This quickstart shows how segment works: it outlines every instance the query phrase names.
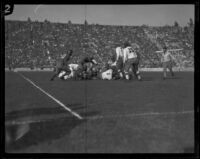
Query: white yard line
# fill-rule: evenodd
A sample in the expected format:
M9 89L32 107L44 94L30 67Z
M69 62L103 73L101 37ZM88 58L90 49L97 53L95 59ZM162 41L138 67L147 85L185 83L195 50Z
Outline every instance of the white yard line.
M36 88L38 89L53 100L62 107L73 115L77 117L79 119L83 119L83 117L82 117L77 113L73 111L64 104L50 94L38 86L32 81L30 79L19 73L20 77L21 75L22 77Z
M135 114L137 113L125 114L121 114L111 115L103 116L99 115L101 116L88 117L88 119L86 116L86 119L96 120L97 119L114 118L118 118L127 117L140 117L155 116L164 116L175 115L179 115L192 114L195 112L193 111L184 111L180 112L151 112L141 113Z

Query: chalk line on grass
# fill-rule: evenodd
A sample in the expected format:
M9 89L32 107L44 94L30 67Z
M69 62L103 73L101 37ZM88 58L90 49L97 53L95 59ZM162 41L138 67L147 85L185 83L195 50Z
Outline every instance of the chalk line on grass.
M30 79L19 73L18 73L21 77L22 75L22 77L36 88L38 89L53 100L62 107L73 115L77 117L79 119L83 119L83 117L82 117L77 113L73 111L64 104L50 94L38 86L32 81Z
M161 116L176 115L181 115L188 114L192 114L195 112L193 111L184 111L180 112L153 112L139 113L123 114L110 115L104 116L103 115L101 116L102 115L91 117L86 117L86 119L94 120L101 119L110 118L114 118L129 117L139 117L154 116Z
M194 113L194 111L187 110L189 111L175 112L151 112L141 113L135 114L137 113L126 114L110 115L99 116L89 117L86 116L84 119L89 120L98 120L102 119L119 118L126 118L124 117L129 118L140 117L157 116L161 116L178 115L189 115ZM59 118L52 118L50 119L41 119L35 120L19 121L12 121L7 123L7 125L16 125L27 124L36 123L45 122L58 119ZM61 118L70 117L68 116L64 116Z

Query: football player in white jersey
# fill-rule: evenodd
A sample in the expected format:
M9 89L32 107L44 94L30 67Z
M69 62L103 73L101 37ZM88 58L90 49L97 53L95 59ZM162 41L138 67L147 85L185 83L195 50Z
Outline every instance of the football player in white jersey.
M124 53L123 51L124 54L123 59L124 67L124 71L126 80L129 80L130 78L129 70L132 69L133 71L133 72L137 78L138 80L142 80L141 79L140 73L138 69L139 61L139 56L137 52L136 54L136 52L127 41L124 45L124 51L123 49Z
M101 77L103 80L111 80L112 79L112 75L113 71L112 69L109 69L104 72L102 72Z
M113 76L113 71L109 64L107 62L99 71L98 77L103 80L111 80Z
M166 45L165 47L164 45L163 51L162 58L161 56L161 61L163 65L163 79L166 79L167 75L167 68L168 68L171 74L171 76L174 76L174 73L172 69L172 63L174 59L175 61L175 59L167 49Z
M64 76L64 78L65 80L71 78L75 77L75 73L78 69L79 65L77 64L70 64L68 65L71 72L70 73L70 74Z

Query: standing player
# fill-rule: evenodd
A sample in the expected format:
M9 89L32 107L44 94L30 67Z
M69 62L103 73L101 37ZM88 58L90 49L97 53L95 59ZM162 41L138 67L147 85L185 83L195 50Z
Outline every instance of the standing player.
M57 77L62 70L67 71L65 72L70 72L69 65L68 67L68 62L70 59L72 55L73 51L71 50L69 50L67 54L63 54L59 60L57 61L54 75L52 77L50 80L53 81L55 77Z
M137 79L141 81L141 78L140 73L138 69L139 61L139 56L136 52L130 45L127 41L124 45L124 52L123 63L125 64L124 69L125 76L126 80L129 80L130 78L129 72L130 68L131 68L133 72L137 78Z
M173 57L169 51L168 51L166 46L164 46L163 51L162 58L161 56L161 61L163 65L163 79L165 80L167 76L167 68L168 68L171 74L171 76L174 76L174 73L172 69L172 63L175 58Z
M123 70L123 48L121 47L117 47L116 50L116 57L114 63L110 66L116 66L118 74L119 74L120 78L123 78L123 72L122 74Z

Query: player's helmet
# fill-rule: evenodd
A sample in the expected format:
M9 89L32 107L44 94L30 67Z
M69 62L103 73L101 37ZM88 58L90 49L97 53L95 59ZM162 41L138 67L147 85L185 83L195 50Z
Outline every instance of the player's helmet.
M127 46L131 46L129 42L125 42L124 44L124 48L129 47Z

